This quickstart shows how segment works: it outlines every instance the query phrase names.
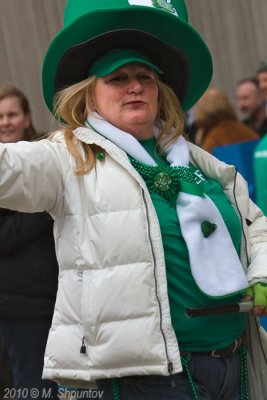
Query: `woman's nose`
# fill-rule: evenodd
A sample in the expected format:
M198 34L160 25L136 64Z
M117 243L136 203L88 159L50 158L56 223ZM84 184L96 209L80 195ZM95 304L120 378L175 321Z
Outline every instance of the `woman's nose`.
M129 82L128 91L129 93L133 93L137 94L142 92L143 89L141 84L139 80L137 79L133 79Z
M9 120L8 116L2 116L0 119L0 124L3 125L8 125L10 121Z

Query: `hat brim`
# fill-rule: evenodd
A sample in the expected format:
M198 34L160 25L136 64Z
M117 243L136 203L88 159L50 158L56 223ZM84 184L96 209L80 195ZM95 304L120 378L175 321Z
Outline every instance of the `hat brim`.
M196 31L187 23L172 14L149 7L137 6L130 9L114 10L99 10L84 15L61 31L52 42L46 55L43 66L43 94L48 107L53 113L53 101L55 93L63 88L87 78L90 67L94 62L106 52L116 48L135 48L145 53L163 72L162 80L172 88L179 99L184 110L189 109L201 96L209 85L212 74L212 62L210 53L205 43Z

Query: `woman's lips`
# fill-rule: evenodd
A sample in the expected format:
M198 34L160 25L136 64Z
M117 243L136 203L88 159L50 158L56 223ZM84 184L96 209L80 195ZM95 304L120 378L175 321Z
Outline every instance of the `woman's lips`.
M143 101L139 100L134 100L136 101L130 101L125 103L125 105L134 105L132 106L138 105L142 105L147 104Z

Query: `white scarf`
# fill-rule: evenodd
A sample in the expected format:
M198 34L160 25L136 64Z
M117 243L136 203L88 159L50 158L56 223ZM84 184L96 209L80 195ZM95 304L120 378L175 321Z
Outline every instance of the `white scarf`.
M212 297L220 297L230 295L248 287L248 282L237 253L234 247L227 228L217 208L211 199L206 195L202 197L180 191L177 200L176 207L177 213L180 223L182 234L187 246L192 274L196 283L201 291ZM87 119L88 126L111 141L128 154L137 160L145 164L156 166L156 163L134 136L119 129L107 122L96 112L91 112ZM181 135L174 144L169 145L166 151L166 158L171 166L189 166L189 149L186 141ZM205 220L217 225L217 229L209 236L205 238L201 229L201 224ZM154 126L154 134L156 138L159 133L159 129Z

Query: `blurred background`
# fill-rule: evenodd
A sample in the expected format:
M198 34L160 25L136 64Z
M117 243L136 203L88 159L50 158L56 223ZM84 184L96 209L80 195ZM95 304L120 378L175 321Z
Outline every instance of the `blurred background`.
M261 60L267 57L267 25L265 20L267 13L267 0L185 0L188 10L190 22L200 33L206 41L212 53L214 65L214 74L212 84L226 93L235 102L235 87L237 82L245 77L254 75ZM63 25L63 11L67 0L0 0L0 47L1 51L0 74L0 84L11 83L20 88L29 98L32 108L34 122L38 130L45 132L53 130L56 126L42 98L41 89L41 70L43 58L51 40Z

